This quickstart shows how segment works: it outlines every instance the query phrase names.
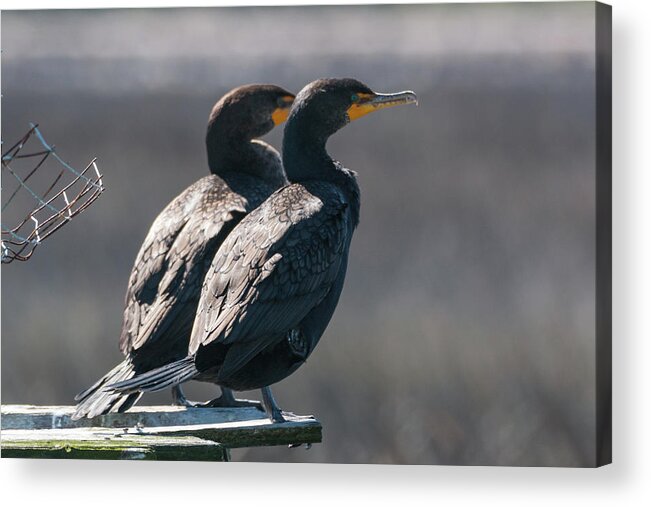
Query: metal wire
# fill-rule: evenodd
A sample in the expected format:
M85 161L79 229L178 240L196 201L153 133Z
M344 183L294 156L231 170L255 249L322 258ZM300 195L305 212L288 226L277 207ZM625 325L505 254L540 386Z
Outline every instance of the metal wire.
M15 183L15 187L6 200L2 204L3 221L2 232L1 259L2 263L9 263L15 260L26 261L31 257L35 249L47 238L90 206L101 194L105 188L95 158L88 163L83 170L78 171L59 157L54 147L48 144L36 125L30 124L30 129L21 139L2 154L2 181L3 191L8 179ZM12 210L10 204L22 195L26 195L31 203L24 211ZM39 175L48 182L45 191L39 192L27 181ZM13 211L12 215L18 216L17 224L11 227L5 227L4 218L8 211ZM28 152L28 145L39 143L39 150ZM19 163L27 165L27 169L14 167ZM45 164L49 160L55 164Z

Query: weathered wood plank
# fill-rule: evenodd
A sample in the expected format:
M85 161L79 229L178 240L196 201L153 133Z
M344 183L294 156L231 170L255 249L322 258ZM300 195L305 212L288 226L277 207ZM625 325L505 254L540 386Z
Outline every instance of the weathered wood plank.
M6 431L31 430L38 432L45 430L79 430L83 428L91 429L96 432L113 429L160 438L179 437L192 437L217 442L227 448L297 444L309 444L321 442L322 428L319 422L312 416L300 416L285 413L287 421L283 423L275 423L268 419L262 411L252 407L232 408L190 408L170 406L147 406L135 407L124 414L110 414L91 419L71 420L74 407L68 406L50 406L4 405L2 409L2 436Z
M201 461L229 461L229 450L219 443L190 436L154 436L122 431L118 429L108 430L98 430L91 428L79 429L3 430L1 436L2 458L91 459L156 460Z

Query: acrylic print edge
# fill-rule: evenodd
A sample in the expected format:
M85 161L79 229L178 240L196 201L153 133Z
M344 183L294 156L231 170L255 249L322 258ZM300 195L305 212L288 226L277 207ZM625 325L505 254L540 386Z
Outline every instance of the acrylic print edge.
M596 95L596 296L596 428L595 467L612 463L612 6L595 1Z

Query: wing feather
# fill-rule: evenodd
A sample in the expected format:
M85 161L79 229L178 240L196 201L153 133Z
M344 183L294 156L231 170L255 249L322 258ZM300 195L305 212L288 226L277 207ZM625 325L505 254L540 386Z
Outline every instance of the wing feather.
M166 333L177 335L191 328L204 275L209 265L205 259L212 248L216 249L229 223L240 218L246 211L246 199L230 191L229 187L217 176L211 175L196 182L178 196L161 212L152 225L138 254L132 271L126 296L122 331L120 341L120 349L126 354L139 349L146 343L153 343Z
M242 349L222 370L235 369L261 350L280 339L286 331L298 325L308 312L322 301L336 279L350 241L352 226L346 198L336 186L322 182L315 182L308 184L292 184L278 191L240 222L219 249L204 282L190 344L190 354L213 342L238 345L233 350Z

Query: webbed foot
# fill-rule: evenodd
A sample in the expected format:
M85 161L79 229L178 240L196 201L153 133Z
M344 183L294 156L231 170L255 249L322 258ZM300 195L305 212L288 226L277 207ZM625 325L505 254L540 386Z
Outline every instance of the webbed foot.
M217 398L203 403L198 403L194 406L206 408L229 407L253 407L263 412L264 410L262 403L256 400L238 399L233 396L231 391L227 390L232 394L229 396L225 396L226 390L223 390L223 394Z
M191 408L248 407L253 407L263 411L265 410L262 403L256 400L236 399L233 394L232 390L226 388L222 388L222 395L212 400L205 402L197 402L188 400L185 396L180 386L176 386L172 388L173 401L175 405Z
M185 397L184 393L180 385L175 385L177 386L172 387L172 391L173 405L178 406L183 406L188 408L195 407L197 403L189 400Z

